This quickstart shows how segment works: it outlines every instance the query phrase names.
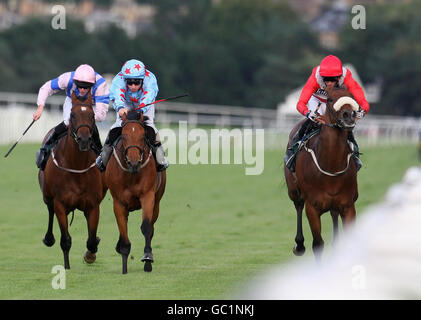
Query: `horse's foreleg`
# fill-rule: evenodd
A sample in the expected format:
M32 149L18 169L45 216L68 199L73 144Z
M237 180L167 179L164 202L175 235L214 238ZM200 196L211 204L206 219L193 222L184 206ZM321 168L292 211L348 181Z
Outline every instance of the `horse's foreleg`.
M293 249L294 254L297 256L301 256L305 253L304 239L302 225L302 213L304 206L304 202L302 201L294 201L295 209L296 207L297 217L297 231L295 239L296 244Z
M50 247L54 245L55 241L55 239L53 234L53 230L54 212L54 207L53 203L49 202L47 205L49 213L49 217L48 228L46 233L43 239L43 243L47 246Z
M70 269L69 257L69 253L71 246L71 239L70 235L68 231L68 222L67 215L69 211L65 209L63 205L59 202L58 201L54 201L54 211L55 211L60 228L61 232L61 236L60 245L63 252L64 258L64 265L65 269Z
M321 215L320 211L315 208L312 206L307 202L305 205L307 218L308 218L313 238L313 242L312 247L315 257L317 261L320 261L324 246L324 242L321 235L321 221L320 217Z
M87 221L88 229L87 251L85 252L84 259L88 264L95 262L96 258L96 254L99 242L100 242L100 238L97 237L97 229L99 221L99 206L98 206L88 211L85 211L84 214Z
M333 242L334 244L337 240L338 236L338 220L339 212L332 210L330 211L331 215L333 224Z
M128 238L127 221L128 223L128 211L126 207L118 201L119 200L114 199L114 211L115 217L117 222L120 235L115 250L122 255L122 273L125 274L127 273L127 264L128 256L130 252L131 248L131 244Z
M144 269L145 272L152 272L152 264L151 264L154 260L152 252L151 240L153 233L153 223L155 199L155 196L154 192L150 192L145 195L140 199L142 206L142 220L141 231L144 236L145 240L144 254L141 260L143 262L145 262Z
M344 228L345 229L351 225L352 225L355 220L356 216L356 212L354 204L344 210L341 214L342 223Z

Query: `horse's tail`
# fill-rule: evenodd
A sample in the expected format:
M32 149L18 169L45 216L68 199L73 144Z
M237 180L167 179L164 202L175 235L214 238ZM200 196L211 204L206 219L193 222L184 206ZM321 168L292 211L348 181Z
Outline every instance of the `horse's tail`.
M70 222L70 226L71 226L74 219L74 210L72 210L72 217Z

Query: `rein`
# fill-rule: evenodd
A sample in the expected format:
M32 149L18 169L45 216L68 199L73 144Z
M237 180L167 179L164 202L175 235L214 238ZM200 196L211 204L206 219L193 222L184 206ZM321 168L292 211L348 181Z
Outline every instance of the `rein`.
M116 147L113 147L113 155L117 161L118 164L122 170L126 172L130 172L130 170L124 167L121 162L119 157L116 151ZM149 162L153 151L149 150L148 158L146 160L140 167L140 169L141 169L146 166ZM145 153L142 153L141 158L141 162L143 159L143 154Z
M347 155L347 164L346 168L340 171L333 173L328 172L322 169L318 162L317 157L315 151L308 147L307 146L307 142L305 142L304 145L304 149L311 154L313 161L320 172L326 175L333 177L335 177L344 173L348 170L350 162L350 159L353 153L352 152ZM327 109L330 114L334 119L335 123L330 123L326 122L321 125L324 125L331 128L334 128L342 130L344 127L343 122L338 118L336 113L332 108L332 107L327 100L326 105Z
M317 160L317 158L315 152L310 148L308 148L306 142L304 145L304 149L311 154L313 160L316 166L320 172L326 175L333 177L340 175L344 173L348 170L351 156L352 156L352 152L347 155L347 165L345 169L334 173L331 173L326 171L321 168Z
M63 170L67 172L80 174L84 173L88 171L95 166L95 162L87 168L85 169L80 170L65 168L59 165L55 157L54 149L53 149L51 154L53 162L58 168Z
M122 140L123 151L123 155L126 162L127 164L127 156L126 158L127 153L130 148L137 148L139 151L141 156L140 157L140 162L144 161L143 160L147 144L145 140L145 142L143 148L140 147L136 145L130 145L126 147L125 148ZM118 164L122 170L126 172L130 172L130 170L123 166L119 157L116 150L116 146L114 146L113 149L113 154ZM152 154L152 151L150 147L149 149L149 153L147 158L144 163L141 164L140 169L144 168L149 162ZM136 120L129 120L125 122L124 122L122 126L122 129L126 124L131 123L136 123L144 127L144 126L140 121Z

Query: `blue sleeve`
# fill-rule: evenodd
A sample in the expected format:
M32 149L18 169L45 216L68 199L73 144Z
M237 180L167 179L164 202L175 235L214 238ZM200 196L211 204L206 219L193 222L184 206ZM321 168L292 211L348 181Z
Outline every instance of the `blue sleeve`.
M159 90L158 87L157 80L155 76L152 72L148 71L147 75L145 77L143 84L143 90L144 94L140 102L146 105L155 101L157 95ZM149 110L150 106L148 106L141 109L143 113L147 112Z

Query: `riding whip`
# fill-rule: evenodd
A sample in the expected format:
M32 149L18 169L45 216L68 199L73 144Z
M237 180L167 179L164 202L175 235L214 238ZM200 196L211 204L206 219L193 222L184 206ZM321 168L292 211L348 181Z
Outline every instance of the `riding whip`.
M18 143L23 137L33 124L34 124L35 120L32 120L32 122L30 124L23 133L21 137L17 140L7 153L6 153L4 157L6 158L16 146Z
M135 110L141 109L147 106L155 104L160 102L176 99L183 97L185 97L189 95L190 94L181 94L183 95L174 96L159 100L157 100L151 103L147 104L144 106L136 108Z

